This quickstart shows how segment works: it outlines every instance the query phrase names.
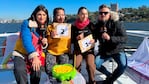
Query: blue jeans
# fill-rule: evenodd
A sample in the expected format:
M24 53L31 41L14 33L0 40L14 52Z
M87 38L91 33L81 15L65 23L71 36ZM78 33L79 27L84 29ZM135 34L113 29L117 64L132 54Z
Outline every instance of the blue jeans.
M99 56L96 57L95 62L97 70L98 70L107 76L107 79L109 79L109 81L113 82L119 77L123 74L127 66L127 60L126 56L124 52L122 52L108 56L108 58L102 58ZM115 68L114 72L110 73L102 64L106 61L112 58L113 58L117 64L118 65L116 69Z

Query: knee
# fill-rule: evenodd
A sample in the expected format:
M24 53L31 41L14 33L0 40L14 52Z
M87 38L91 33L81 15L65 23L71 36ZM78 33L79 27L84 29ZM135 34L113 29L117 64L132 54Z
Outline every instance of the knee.
M127 58L125 54L124 53L120 53L120 62L118 64L119 67L123 69L125 69L127 66Z
M95 64L97 69L99 69L101 66L100 56L97 56L95 59Z

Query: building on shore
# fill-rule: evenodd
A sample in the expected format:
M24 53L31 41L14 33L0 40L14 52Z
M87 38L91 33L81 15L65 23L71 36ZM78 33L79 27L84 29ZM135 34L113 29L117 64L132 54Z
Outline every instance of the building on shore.
M118 13L120 18L121 21L123 16L124 18L124 14L119 11L119 7L118 3L111 3L111 11L114 11Z
M111 10L117 12L119 11L118 3L113 3L115 4L111 3Z

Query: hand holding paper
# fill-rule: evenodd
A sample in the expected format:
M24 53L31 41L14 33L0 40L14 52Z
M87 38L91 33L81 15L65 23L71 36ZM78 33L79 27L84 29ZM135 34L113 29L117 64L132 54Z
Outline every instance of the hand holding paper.
M88 35L88 36L78 41L82 54L83 53L94 47L94 40L92 36L93 35Z

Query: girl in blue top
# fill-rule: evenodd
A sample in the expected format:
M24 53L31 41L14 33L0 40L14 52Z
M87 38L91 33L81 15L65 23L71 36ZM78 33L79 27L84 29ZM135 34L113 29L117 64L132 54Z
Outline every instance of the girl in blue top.
M40 80L41 72L41 65L45 62L42 62L43 59L41 60L41 54L42 53L38 52L42 50L42 46L40 45L44 45L44 47L47 43L47 39L43 37L44 35L43 30L40 30L45 28L48 24L49 20L48 11L43 5L38 5L40 6L37 6L31 15L32 16L28 19L23 21L22 25L21 26L20 39L22 40L17 40L15 48L13 52L14 60L14 73L17 83L18 84L28 84L27 71L27 69L30 73L30 84L39 84ZM37 46L38 44L38 48L37 50Z

